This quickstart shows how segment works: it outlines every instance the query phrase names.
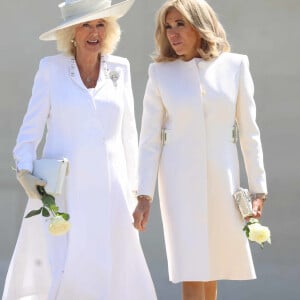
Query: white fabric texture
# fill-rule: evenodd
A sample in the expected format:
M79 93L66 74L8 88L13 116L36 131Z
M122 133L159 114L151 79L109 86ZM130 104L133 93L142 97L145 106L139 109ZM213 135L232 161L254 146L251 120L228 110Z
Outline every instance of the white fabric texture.
M65 157L69 159L69 171L62 196L55 198L61 210L70 213L71 228L67 236L53 237L47 231L47 224L44 219L37 217L23 220L18 240L7 276L3 300L13 300L29 297L28 299L87 300L124 300L156 299L155 291L140 244L137 231L133 228L131 215L134 205L131 191L136 190L137 138L129 64L126 59L114 56L105 56L101 58L101 68L98 81L92 95L82 83L75 59L61 55L43 58L35 79L32 96L18 136L14 154L18 168L32 170L32 163L36 156L36 149L42 137L45 125L47 126L46 142L43 151L43 157L59 159ZM29 199L25 213L41 204L37 200ZM118 82L113 82L109 75L110 71L119 72Z
M153 196L158 172L158 185L169 269L170 280L174 282L187 281L204 281L225 279L242 280L256 277L248 242L242 229L244 224L239 212L236 207L232 195L240 185L238 156L236 145L232 140L232 129L236 120L239 127L240 141L247 172L250 192L267 192L260 133L255 120L256 112L253 96L253 84L248 65L248 58L242 54L224 53L211 61L195 58L187 62L180 60L170 62L150 64L149 77L145 94L140 142L138 194ZM166 142L162 145L161 128L165 128Z

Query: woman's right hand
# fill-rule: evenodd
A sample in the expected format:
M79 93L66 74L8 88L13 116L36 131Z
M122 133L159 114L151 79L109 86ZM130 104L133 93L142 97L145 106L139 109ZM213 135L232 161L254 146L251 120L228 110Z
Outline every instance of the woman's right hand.
M150 196L141 195L137 197L138 203L133 214L134 222L133 224L136 229L140 231L145 231L149 218L150 213L150 209L152 200Z
M38 178L33 175L27 170L18 170L16 176L18 181L19 181L26 193L29 198L40 199L41 199L41 195L39 193L37 189L37 186L45 186L46 184L46 182Z

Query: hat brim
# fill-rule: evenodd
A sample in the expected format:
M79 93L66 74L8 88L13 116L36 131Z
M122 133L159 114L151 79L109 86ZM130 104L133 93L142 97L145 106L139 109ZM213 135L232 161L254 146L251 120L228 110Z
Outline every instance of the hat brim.
M81 23L90 21L98 19L106 18L110 17L119 18L125 15L133 4L135 0L128 0L121 2L104 9L94 11L91 13L69 20L63 22L63 23L56 27L44 33L39 36L39 39L45 41L56 40L56 32L59 30L65 29L65 28L76 25Z

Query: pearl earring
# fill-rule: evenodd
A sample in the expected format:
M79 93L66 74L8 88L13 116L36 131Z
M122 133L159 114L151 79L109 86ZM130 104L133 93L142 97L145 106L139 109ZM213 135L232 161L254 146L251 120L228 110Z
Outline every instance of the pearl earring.
M72 38L71 42L76 49L77 46L77 42L73 39Z

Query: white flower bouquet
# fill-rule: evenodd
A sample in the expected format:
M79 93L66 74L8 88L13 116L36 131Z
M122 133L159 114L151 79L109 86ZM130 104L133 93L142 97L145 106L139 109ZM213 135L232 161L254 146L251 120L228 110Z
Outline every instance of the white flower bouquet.
M42 197L41 198L43 205L40 209L30 211L25 217L25 218L29 218L37 215L42 214L43 217L50 218L50 223L48 228L50 233L53 235L57 236L62 235L68 232L71 226L69 221L70 217L69 214L63 212L59 212L59 209L57 205L56 207L55 198L51 195L46 193L44 187L38 186L38 190Z
M271 245L271 233L268 227L264 226L261 225L258 219L252 218L250 218L248 222L246 224L243 229L245 232L247 237L250 241L255 242L259 244L262 249L263 247L265 242L267 242Z

